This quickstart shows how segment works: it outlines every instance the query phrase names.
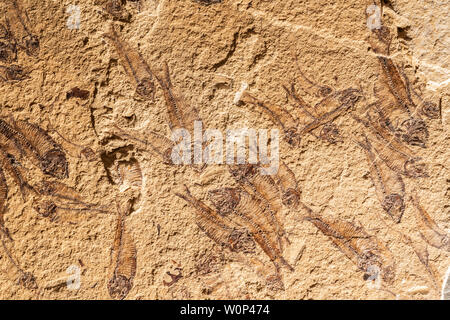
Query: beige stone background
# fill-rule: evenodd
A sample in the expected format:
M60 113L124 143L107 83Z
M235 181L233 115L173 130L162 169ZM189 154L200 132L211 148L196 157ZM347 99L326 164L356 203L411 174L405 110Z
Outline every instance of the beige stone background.
M123 38L138 49L154 70L160 70L167 60L174 85L181 90L187 102L197 107L206 127L222 130L245 127L272 128L271 120L258 110L232 103L243 82L248 82L249 90L265 100L292 108L281 86L301 77L292 54L297 55L302 71L317 82L339 89L361 87L366 97L356 107L336 120L344 138L343 142L332 145L309 135L305 136L299 148L294 149L281 141L281 157L293 170L301 186L303 202L317 212L357 221L389 247L396 259L396 277L390 293L372 288L363 278L363 273L311 224L299 220L300 213L284 209L283 222L293 243L285 251L286 260L293 263L299 252L304 249L293 273L281 268L284 290L275 290L266 285L265 276L215 244L195 224L193 210L173 194L187 183L193 194L206 201L206 191L217 187L237 185L224 166L211 166L199 174L188 167L165 166L152 154L138 148L131 142L111 137L108 131L112 123L144 131L148 128L167 135L169 131L165 104L161 89L157 89L155 103L133 100L134 89L118 59L117 53L104 36L112 19L103 12L100 1L88 0L21 0L42 43L38 59L20 53L18 62L30 72L30 78L19 82L0 83L0 113L48 127L50 121L58 131L73 142L90 146L96 151L96 161L88 162L83 158L69 157L70 175L65 182L79 191L87 201L110 205L112 210L119 190L107 173L114 159L136 159L142 168L144 178L140 200L125 222L137 246L137 272L128 299L438 299L441 293L434 288L424 267L409 248L379 220L386 217L376 197L363 151L351 140L356 124L349 113L359 113L373 99L372 90L378 70L376 57L369 49L365 10L372 1L228 0L206 6L190 0L141 0L140 4L128 1L125 8L132 14L129 22L116 21ZM405 179L408 194L417 189L423 206L444 230L450 229L449 74L450 2L438 0L393 0L385 3L383 17L394 36L392 51L395 62L404 67L415 88L420 88L427 99L436 102L442 99L442 120L426 120L431 132L428 148L416 150L429 166L430 178ZM32 209L32 199L23 202L17 187L9 180L10 190L5 221L14 239L13 252L23 269L33 273L40 288L40 299L109 299L107 283L111 275L109 262L116 220L115 215L84 213L77 223L53 222L39 216ZM37 299L38 291L25 289L17 283L18 275L0 250L0 299ZM440 284L450 264L449 253L429 246L430 262L438 271ZM82 261L80 290L70 290L64 285L68 266L79 265ZM403 232L412 234L416 227L412 204L408 201L400 228ZM81 8L81 28L71 30L67 26L69 4ZM211 256L219 262L208 275L198 274L196 265ZM66 99L66 94L73 86L90 91L89 100ZM169 288L162 282L171 280L165 272L177 273L179 267L183 278ZM39 171L30 168L27 178L31 184L41 179ZM270 269L271 263L261 250L254 254ZM318 100L313 94L304 97L311 104ZM2 17L7 6L2 1L0 8Z

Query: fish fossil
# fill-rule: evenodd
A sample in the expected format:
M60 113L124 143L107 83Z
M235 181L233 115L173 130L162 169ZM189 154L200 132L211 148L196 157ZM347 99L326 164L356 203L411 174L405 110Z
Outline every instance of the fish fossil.
M106 1L103 6L105 12L109 15L115 20L124 21L128 22L129 21L131 16L129 12L125 9L126 0L106 0Z
M18 283L24 287L25 288L30 290L34 290L38 289L38 286L36 282L36 279L33 274L22 269L17 261L14 259L10 250L6 245L5 240L2 234L0 234L1 243L5 253L8 259L14 267L14 268L20 275L18 281Z
M375 187L376 195L384 210L396 223L400 223L405 207L405 185L400 175L392 170L379 158L375 154L369 141L366 136L366 140L362 142L358 142L359 146L365 151L372 181Z
M377 108L384 118L389 119L389 128L409 145L418 146L425 148L429 137L428 128L426 124L420 117L418 113L424 114L428 117L433 118L438 110L437 105L431 102L425 102L414 90L411 86L408 78L403 71L399 69L390 57L388 57L391 38L388 27L382 26L381 28L372 30L372 35L369 39L369 42L376 53L378 53L377 58L380 70L374 89L374 94L377 99ZM421 106L417 107L412 98L412 92L421 100Z
M157 79L163 91L169 119L169 127L173 130L182 128L188 130L192 134L194 130L194 125L195 121L201 121L198 111L195 107L187 103L181 92L178 88L174 87L171 80L169 68L167 62L164 65L164 72L162 77L157 76Z
M392 254L377 238L368 234L361 226L357 226L349 222L318 215L318 214L311 213L303 219L314 224L324 235L328 236L333 243L361 270L365 273L365 278L374 276L373 272L378 268L381 272L382 279L390 284L395 276L395 265Z
M297 181L295 175L291 169L281 160L279 163L279 168L277 172L274 176L274 179L278 184L280 186L282 203L286 206L292 208L297 208L299 204L301 195L301 191Z
M23 200L26 200L27 191L34 191L33 187L29 185L25 179L24 175L24 171L22 169L21 165L12 154L6 152L4 147L0 143L0 165L13 179L19 188L21 192Z
M68 164L65 153L62 147L49 136L48 133L38 126L29 122L11 119L14 130L16 133L13 138L19 142L28 155L35 157L39 162L41 169L45 174L61 179L67 178L69 174Z
M105 214L110 214L110 212L105 206L101 206L85 202L82 196L73 188L68 186L62 182L56 181L42 180L39 185L35 186L35 189L39 195L38 199L34 201L33 208L38 214L53 221L60 221L62 220L74 223L82 219L82 216L72 216L67 213L72 213L95 212Z
M14 64L7 66L0 65L0 79L4 82L8 82L21 81L30 78L28 74L21 66Z
M263 102L247 92L244 92L241 96L240 102L241 101L247 104L251 104L259 108L268 115L275 124L281 128L284 134L284 138L288 144L295 147L300 145L301 140L301 136L298 131L299 124L298 120L293 117L286 109L276 105Z
M254 240L269 257L278 269L281 264L285 266L293 272L293 268L287 262L282 255L282 238L285 237L285 232L280 223L267 205L265 205L258 199L244 191L236 188L221 188L223 189L210 190L208 193L209 198L222 216L230 216L231 219L240 225L248 229Z
M126 297L133 286L133 281L136 274L137 262L137 253L133 238L126 229L125 224L126 209L122 209L118 203L117 204L118 215L114 241L112 249L113 253L113 274L107 284L108 292L113 299L118 299L122 300Z
M7 64L10 64L17 61L18 56L17 55L17 42L14 36L11 31L9 20L6 17L5 24L0 24L0 61L1 61Z
M386 164L390 169L396 172L412 178L427 177L427 166L423 163L421 158L416 156L413 152L400 141L390 132L385 128L369 117L369 120L364 120L358 117L354 116L354 119L363 125L365 139L370 142L372 148L375 152Z
M112 42L118 54L127 75L135 87L135 97L137 97L146 100L154 101L155 92L154 77L153 72L150 67L142 56L137 50L132 48L128 43L121 39L113 24L111 24L109 32L108 32L103 35Z
M425 241L432 246L450 252L450 237L448 233L437 225L437 224L432 218L425 210L420 203L417 194L413 194L411 198L416 210L416 216L419 224L418 226L420 234Z
M308 133L312 134L314 130L321 127L321 137L333 143L337 140L337 135L338 131L333 122L333 121L357 103L361 97L360 90L351 88L334 92L328 87L320 87L319 91L326 96L313 107L309 106L295 91L294 83L290 88L283 86L287 93L294 101L297 105L295 110L296 115L295 117L285 108L275 105L266 103L246 92L243 93L240 100L245 103L255 105L271 117L272 121L282 129L284 134L284 139L292 146L299 146L301 141L302 136Z
M16 0L7 0L12 6L15 16L22 28L25 34L19 43L20 47L24 49L27 55L29 56L38 57L40 50L40 44L39 37L32 32L32 25L28 15L26 11L22 9L21 4Z
M175 194L184 200L195 209L195 218L194 220L197 225L208 237L221 246L235 252L240 252L249 253L254 252L255 244L246 230L240 227L228 219L220 215L214 210L193 196L188 188L185 185L185 194L177 193Z
M141 133L135 130L121 128L115 125L113 125L110 131L113 134L124 139L137 143L138 147L139 147L145 150L151 151L160 157L164 164L173 164L172 157L172 151L175 146L173 141L158 133L148 130L145 131L145 136Z
M3 170L0 166L0 232L10 240L12 240L8 229L5 225L4 216L4 214L6 210L7 204L6 205L8 194L8 187L5 175ZM0 237L2 236L1 234Z
M249 193L263 198L270 206L274 213L278 214L281 211L282 203L278 186L271 176L261 174L258 166L251 164L244 164L242 165L232 165L228 166L229 171L236 181L240 184L243 189Z

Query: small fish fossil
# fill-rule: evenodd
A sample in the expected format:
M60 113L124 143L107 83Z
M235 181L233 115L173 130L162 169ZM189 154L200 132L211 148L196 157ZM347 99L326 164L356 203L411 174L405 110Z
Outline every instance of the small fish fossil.
M317 214L311 213L303 219L314 224L324 235L328 236L335 245L361 270L365 273L365 278L375 276L373 273L375 269L379 269L381 273L382 279L388 283L392 282L395 276L393 255L380 241L366 232L362 226L358 226L346 221L321 216Z
M412 115L409 111L404 108L399 107L400 105L389 90L389 87L383 83L375 84L374 91L374 95L378 100L374 105L380 115L384 120L386 127L390 129L393 133L401 138L405 142L410 145L423 147L424 148L429 137L428 127L424 121L417 115ZM428 105L428 103L424 104L422 105ZM411 108L415 108L413 105Z
M285 108L280 107L276 105L266 103L258 99L252 95L247 92L243 92L240 101L241 101L247 104L251 104L261 109L270 116L271 120L278 126L282 129L284 134L284 138L288 144L294 147L299 146L301 141L301 136L298 131L299 124L298 120L293 117Z
M62 147L51 138L48 133L38 126L29 122L11 119L14 130L7 129L12 133L15 133L12 139L16 139L27 153L27 154L35 158L39 161L39 164L43 173L59 179L67 178L69 174L68 165L65 153ZM0 121L0 127L2 124L0 119ZM3 123L4 126L7 123Z
M40 215L53 221L67 221L73 223L77 222L83 217L79 216L72 216L62 213L69 212L74 212L78 213L83 212L94 212L106 214L111 212L104 207L94 204L86 203L81 195L73 188L68 186L62 182L56 181L42 180L40 184L34 188L41 197L33 203L34 210Z
M8 82L21 81L30 78L28 74L21 66L14 64L7 66L0 65L0 79L4 82Z
M333 122L338 117L351 108L359 101L362 96L361 90L351 88L335 91L331 87L317 84L306 77L299 66L298 57L293 54L296 64L302 78L309 85L317 89L318 94L323 98L312 107L307 103L297 93L293 82L290 87L284 86L283 87L287 94L297 105L295 111L299 118L307 118L306 123L300 130L300 135L311 133L317 128L322 127L320 137L324 140L334 143L339 140L339 131Z
M50 124L49 123L48 132L55 133L61 140L63 144L59 148L66 150L69 156L80 159L84 157L87 161L92 162L97 160L97 156L93 149L87 145L83 145L75 143L71 141L65 137Z
M252 253L255 249L255 245L251 237L247 231L226 218L222 216L192 195L189 189L185 185L185 194L176 193L176 195L184 200L195 209L195 222L200 229L211 239L221 246L227 248L232 251L237 252Z
M7 0L12 6L15 13L15 17L25 33L21 40L19 44L21 48L25 49L26 54L29 56L38 57L40 50L40 44L39 37L32 32L31 24L30 20L26 11L22 9L21 5L19 4L17 0Z
M133 239L126 229L125 224L126 209L122 209L118 202L117 205L118 215L114 241L112 249L113 253L113 274L108 282L107 286L109 294L113 299L124 299L132 288L137 266L137 254L135 245Z
M6 255L8 259L14 267L19 273L20 275L18 281L18 283L28 290L34 290L38 289L38 286L36 282L36 279L32 273L24 271L20 266L18 262L14 259L10 250L6 245L5 240L2 234L0 234L0 235L2 246Z
M377 99L377 108L384 118L389 119L389 128L403 139L408 145L419 146L425 148L429 135L427 126L417 113L421 113L430 118L436 118L439 108L435 103L424 101L414 90L411 86L408 78L403 71L398 68L391 58L387 57L391 40L389 29L383 25L380 29L374 29L372 32L372 37L369 37L369 42L376 53L380 53L377 57L380 69L379 75L374 90L374 94ZM412 93L420 99L421 104L418 108L412 98ZM394 128L393 121L397 122Z
M131 16L129 12L125 9L126 0L107 0L105 4L104 5L104 9L113 19L123 21L129 21Z
M10 24L7 18L5 20L5 24L0 24L0 61L1 61L7 64L10 64L16 61L18 57L17 54L17 42L12 33L10 29Z
M420 103L420 104L417 108L419 113L425 116L430 119L442 119L442 99L439 100L439 104L429 101L425 101L412 87L411 90L415 96L419 99Z
M169 67L166 61L164 64L164 77L156 77L163 91L165 100L169 119L169 126L171 130L179 129L182 128L188 130L192 134L194 130L194 121L201 121L199 114L196 108L186 102L180 90L173 86L170 76Z
M419 233L424 240L426 242L432 246L450 252L450 237L448 233L437 225L437 224L432 218L425 210L420 203L417 194L412 194L411 199L415 207L416 215L418 222Z
M325 125L333 121L344 112L348 110L358 102L360 98L359 89L348 88L348 89L343 90L332 93L326 97L313 107L317 111L320 116L309 124L300 130L301 135L312 131L320 126ZM319 110L323 110L320 113Z
M217 253L219 254L214 254L210 253L202 255L196 262L195 265L195 273L198 275L203 276L207 275L211 273L217 273L224 265L225 264L224 259L225 258L222 252Z
M259 170L258 166L250 164L245 164L241 165L231 165L227 167L235 180L240 184L243 189L249 193L263 198L268 203L275 214L278 214L282 208L282 204L280 196L280 191L275 181L268 175L262 175Z
M0 41L0 61L1 61L7 64L10 64L16 61L17 61L17 52L16 48L13 44L5 42L1 40Z
M375 187L376 194L384 210L396 223L400 223L405 207L405 186L401 177L398 173L394 172L379 158L375 154L367 137L366 140L362 142L358 142L359 146L365 151L372 181Z
M0 164L5 171L11 176L19 188L21 192L23 200L25 200L28 191L34 191L33 187L28 184L24 177L24 173L22 169L20 164L13 155L5 151L5 149L0 143Z
M260 200L245 191L234 188L221 188L223 189L210 190L208 193L209 198L222 216L230 216L231 219L240 225L248 229L253 238L273 262L278 271L280 264L286 266L291 272L293 269L287 262L282 255L282 240L285 236L285 232L280 223L268 206L263 204Z
M313 107L310 106L296 93L294 84L291 84L290 89L285 86L283 86L289 97L291 97L297 105L295 112L296 118L285 108L266 103L245 92L241 96L241 101L245 103L257 106L269 115L274 123L281 127L284 133L284 139L292 146L299 146L303 135L311 133L321 126L321 138L333 143L337 142L338 130L333 123L333 121L357 103L361 97L360 90L349 88L339 91L334 91L328 87L317 85L301 74L311 84L319 88L319 93L325 97Z
M418 157L407 147L385 128L369 117L368 120L364 120L354 115L354 119L360 123L362 123L365 130L363 134L372 147L375 152L386 164L390 169L397 173L399 173L411 178L428 177L427 170L427 166L422 162L420 157Z
M111 24L109 32L108 32L103 35L112 42L118 54L127 75L135 87L135 98L138 98L146 100L154 101L155 92L154 77L153 73L150 67L139 52L135 49L131 48L128 43L121 39L113 24Z
M278 171L274 178L280 187L282 195L281 194L282 203L286 206L292 208L297 208L299 204L301 195L301 191L297 181L293 172L283 161L280 161Z
M439 276L437 271L429 262L429 254L427 244L421 241L413 241L413 239L399 230L397 230L396 225L392 226L381 219L381 221L384 225L388 229L394 232L404 243L412 248L415 254L421 263L425 268L430 277L433 282L433 286L437 289L439 287L438 282Z
M78 203L72 204L60 204L48 197L44 197L40 199L33 202L33 209L41 216L48 219L52 222L67 222L73 224L80 223L78 222L82 221L86 219L79 213L90 212L110 213L102 209L98 209L94 207L85 206ZM70 205L67 207L64 205Z
M429 254L426 243L418 242L413 241L410 237L403 234L402 235L402 236L405 242L410 246L411 246L419 260L423 265L432 279L434 287L439 288L438 282L439 276L438 272L437 271L429 262Z
M164 164L173 164L172 157L172 150L175 146L173 141L158 133L148 130L145 131L145 135L135 130L121 128L115 125L114 124L110 130L111 133L121 138L137 143L138 147L152 152L159 156Z

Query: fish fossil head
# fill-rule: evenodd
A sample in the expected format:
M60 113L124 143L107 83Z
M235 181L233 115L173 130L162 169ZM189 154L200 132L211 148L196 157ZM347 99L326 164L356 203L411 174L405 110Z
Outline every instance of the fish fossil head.
M395 278L395 271L394 266L390 265L383 268L382 269L382 278L385 282L389 283L393 283L393 282Z
M409 118L401 123L401 125L399 129L401 133L401 136L404 141L410 145L417 146L424 148L426 147L426 142L428 141L429 135L428 129L426 123L422 119L418 118Z
M428 177L427 168L426 164L421 162L419 158L412 158L414 159L410 159L405 162L404 167L405 175L412 178Z
M118 274L115 273L111 279L109 281L107 286L109 294L113 299L122 300L127 296L132 287L132 280L122 275Z
M284 131L284 138L288 144L292 145L290 146L296 147L300 146L301 140L301 135L296 127L292 127L290 128L286 128Z
M36 281L36 279L33 274L32 274L28 272L24 272L20 277L18 281L20 285L30 290L34 290L38 288Z
M346 105L350 107L354 106L362 97L363 96L360 90L358 89L349 88L340 92L338 96L338 99L341 104Z
M53 194L56 190L55 185L51 182L47 180L42 180L38 186L37 188L40 194L47 195L53 195Z
M40 215L46 218L50 218L52 221L56 215L57 206L56 206L54 202L46 200L42 200L33 206L33 209Z
M240 197L239 191L235 188L223 188L219 189L211 190L207 193L210 200L216 208L220 214L225 216L231 214L239 203Z
M136 88L136 94L142 97L143 98L151 99L152 101L155 93L155 87L153 82L151 78L146 77L141 80L138 84Z
M45 154L42 161L42 169L44 173L59 179L63 179L68 177L69 175L68 162L67 162L65 153L59 149L53 149Z
M89 147L85 147L81 150L81 154L90 162L95 161L96 159L96 155L94 151Z
M31 36L26 36L23 38L23 42L25 45L26 53L30 56L37 57L39 54L40 49L40 45L39 38L35 35L29 35Z
M6 77L8 80L19 81L28 78L28 76L24 69L21 66L17 65L11 65L7 67L6 68Z
M439 119L441 115L441 110L439 106L435 103L429 101L425 101L421 107L421 113L430 119Z
M328 123L323 126L320 133L321 140L325 140L332 144L337 143L335 142L341 141L338 127L333 123Z
M331 94L333 90L332 89L331 87L325 86L321 86L318 92L321 97L325 97Z
M285 288L281 275L276 273L276 274L271 275L266 278L266 282L265 282L268 288L273 291L284 291L285 289Z
M385 197L382 205L383 207L386 211L396 223L400 223L405 208L403 196L393 193Z
M248 232L247 230L234 230L231 234L229 239L232 249L237 252L250 253L254 253L256 247L254 242L251 236Z
M359 257L358 266L360 269L364 271L363 280L371 280L373 281L378 279L381 277L382 280L388 283L392 283L395 277L395 272L394 267L390 265L386 266L380 261L379 256L369 251L363 253L361 257Z

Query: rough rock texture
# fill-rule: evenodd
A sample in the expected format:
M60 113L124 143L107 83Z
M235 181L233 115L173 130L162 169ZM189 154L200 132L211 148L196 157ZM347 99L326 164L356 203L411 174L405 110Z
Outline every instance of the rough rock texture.
M124 18L116 19L105 10L108 1L90 0L77 1L27 0L20 1L40 42L40 52L35 58L19 48L17 61L29 74L29 78L19 81L4 81L0 87L0 115L6 119L26 120L43 128L67 151L70 176L62 181L77 190L84 202L106 207L107 213L88 210L76 212L64 211L60 220L53 221L37 214L32 205L41 197L35 194L22 199L18 185L6 172L9 189L4 219L13 241L3 240L22 269L34 275L39 289L28 289L18 282L20 275L1 247L0 254L0 299L109 299L108 284L114 272L115 255L111 251L115 240L118 211L128 199L136 199L122 221L136 249L137 267L127 299L421 299L439 299L443 278L450 264L450 252L427 245L429 268L435 270L436 287L425 266L399 232L410 236L413 243L425 244L417 232L417 215L410 197L417 192L421 205L447 235L450 225L450 167L449 21L450 3L439 0L414 1L394 0L383 2L383 21L393 36L390 55L397 66L402 66L413 87L426 99L442 106L442 116L438 119L425 119L430 135L426 148L410 147L428 164L428 178L404 178L406 207L400 224L392 224L378 201L364 152L355 142L361 125L351 116L362 114L375 99L373 90L379 71L377 58L367 39L370 34L366 24L366 9L373 1L240 0L207 1L175 0L122 1ZM189 166L169 166L134 142L111 134L113 124L145 133L149 129L170 137L166 104L161 87L156 83L155 101L138 99L117 50L105 36L113 22L124 41L140 52L156 75L162 75L164 63L168 63L173 85L181 92L188 104L196 107L206 127L223 131L235 128L275 128L273 121L258 108L233 102L243 82L248 84L248 91L264 101L283 106L292 111L296 107L281 86L294 82L303 98L312 105L320 100L311 87L301 87L301 71L316 82L336 89L361 88L364 97L353 107L335 120L342 139L334 145L311 134L305 134L299 146L294 148L280 141L280 158L293 170L302 192L301 200L316 213L358 223L391 251L395 261L395 279L389 284L364 279L364 273L312 224L302 219L302 211L283 207L280 218L292 243L284 249L283 257L295 268L292 272L283 267L279 270L283 289L275 279L275 269L260 247L251 255L232 253L214 243L195 223L195 210L174 194L186 184L194 195L211 205L206 195L210 189L237 186L225 165L210 165L200 173ZM44 175L35 164L24 156L20 160L28 183L36 186ZM120 179L120 172L128 172L129 163L138 163L142 173L142 183ZM66 11L71 4L79 7L81 22L78 29L67 27L75 11ZM75 269L80 271L80 287L75 291L65 284ZM95 154L91 160L78 147L63 140L52 128L70 142L91 148ZM87 99L67 95L73 87L89 91ZM1 1L0 18L12 12L9 1Z

